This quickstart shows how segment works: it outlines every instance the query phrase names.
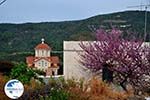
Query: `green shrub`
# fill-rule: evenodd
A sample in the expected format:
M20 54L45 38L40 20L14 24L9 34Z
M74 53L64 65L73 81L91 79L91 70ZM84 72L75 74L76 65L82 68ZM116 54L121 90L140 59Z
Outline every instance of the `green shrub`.
M14 79L18 79L20 81L24 84L25 84L29 83L32 77L35 77L35 75L33 71L29 68L27 67L28 66L23 63L19 63L21 64L16 64L12 69L10 74L10 78Z

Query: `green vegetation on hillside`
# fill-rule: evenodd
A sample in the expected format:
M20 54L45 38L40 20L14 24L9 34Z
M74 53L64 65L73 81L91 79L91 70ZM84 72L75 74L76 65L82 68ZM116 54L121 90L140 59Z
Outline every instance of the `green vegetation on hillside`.
M41 38L45 38L45 41L51 46L53 50L63 50L63 41L66 40L94 40L94 35L93 37L92 31L93 27L98 28L100 27L105 29L109 29L113 27L120 28L118 29L129 31L136 33L135 36L139 38L142 38L144 34L144 11L128 11L124 12L121 12L109 14L101 15L93 17L83 20L74 21L54 22L33 23L17 24L0 24L0 60L15 61L25 61L25 57L28 55L33 55L34 53L34 48L37 44L41 42ZM148 12L148 19L147 32L150 33L150 12ZM148 33L147 40L148 41L150 40L148 40L150 36ZM59 55L61 54L56 54Z

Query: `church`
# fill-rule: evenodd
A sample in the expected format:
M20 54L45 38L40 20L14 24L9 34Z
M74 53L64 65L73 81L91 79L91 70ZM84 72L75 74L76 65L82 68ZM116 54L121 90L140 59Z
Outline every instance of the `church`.
M30 56L26 57L26 62L28 66L29 67L35 69L41 70L45 72L46 74L46 76L53 76L58 74L59 64L59 58L56 56L51 56L51 50L52 50L44 41L44 39L41 39L41 43L36 46L35 49L35 56Z

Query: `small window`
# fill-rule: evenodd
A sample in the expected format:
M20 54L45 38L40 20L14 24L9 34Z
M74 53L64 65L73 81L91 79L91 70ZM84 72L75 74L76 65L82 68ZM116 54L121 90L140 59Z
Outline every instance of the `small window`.
M39 61L38 65L41 66L41 63Z
M45 62L45 66L47 66L47 62Z

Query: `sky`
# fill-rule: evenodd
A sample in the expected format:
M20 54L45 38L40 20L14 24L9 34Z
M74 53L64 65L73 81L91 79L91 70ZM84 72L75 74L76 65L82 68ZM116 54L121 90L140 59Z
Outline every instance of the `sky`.
M129 10L140 10L140 8L128 8L128 6L134 6L143 4L147 4L150 0L7 0L4 4L0 5L0 23L17 23L36 22L54 22L63 21L78 20L88 18L96 15L105 14L116 12L124 11ZM2 0L0 0L1 3Z

